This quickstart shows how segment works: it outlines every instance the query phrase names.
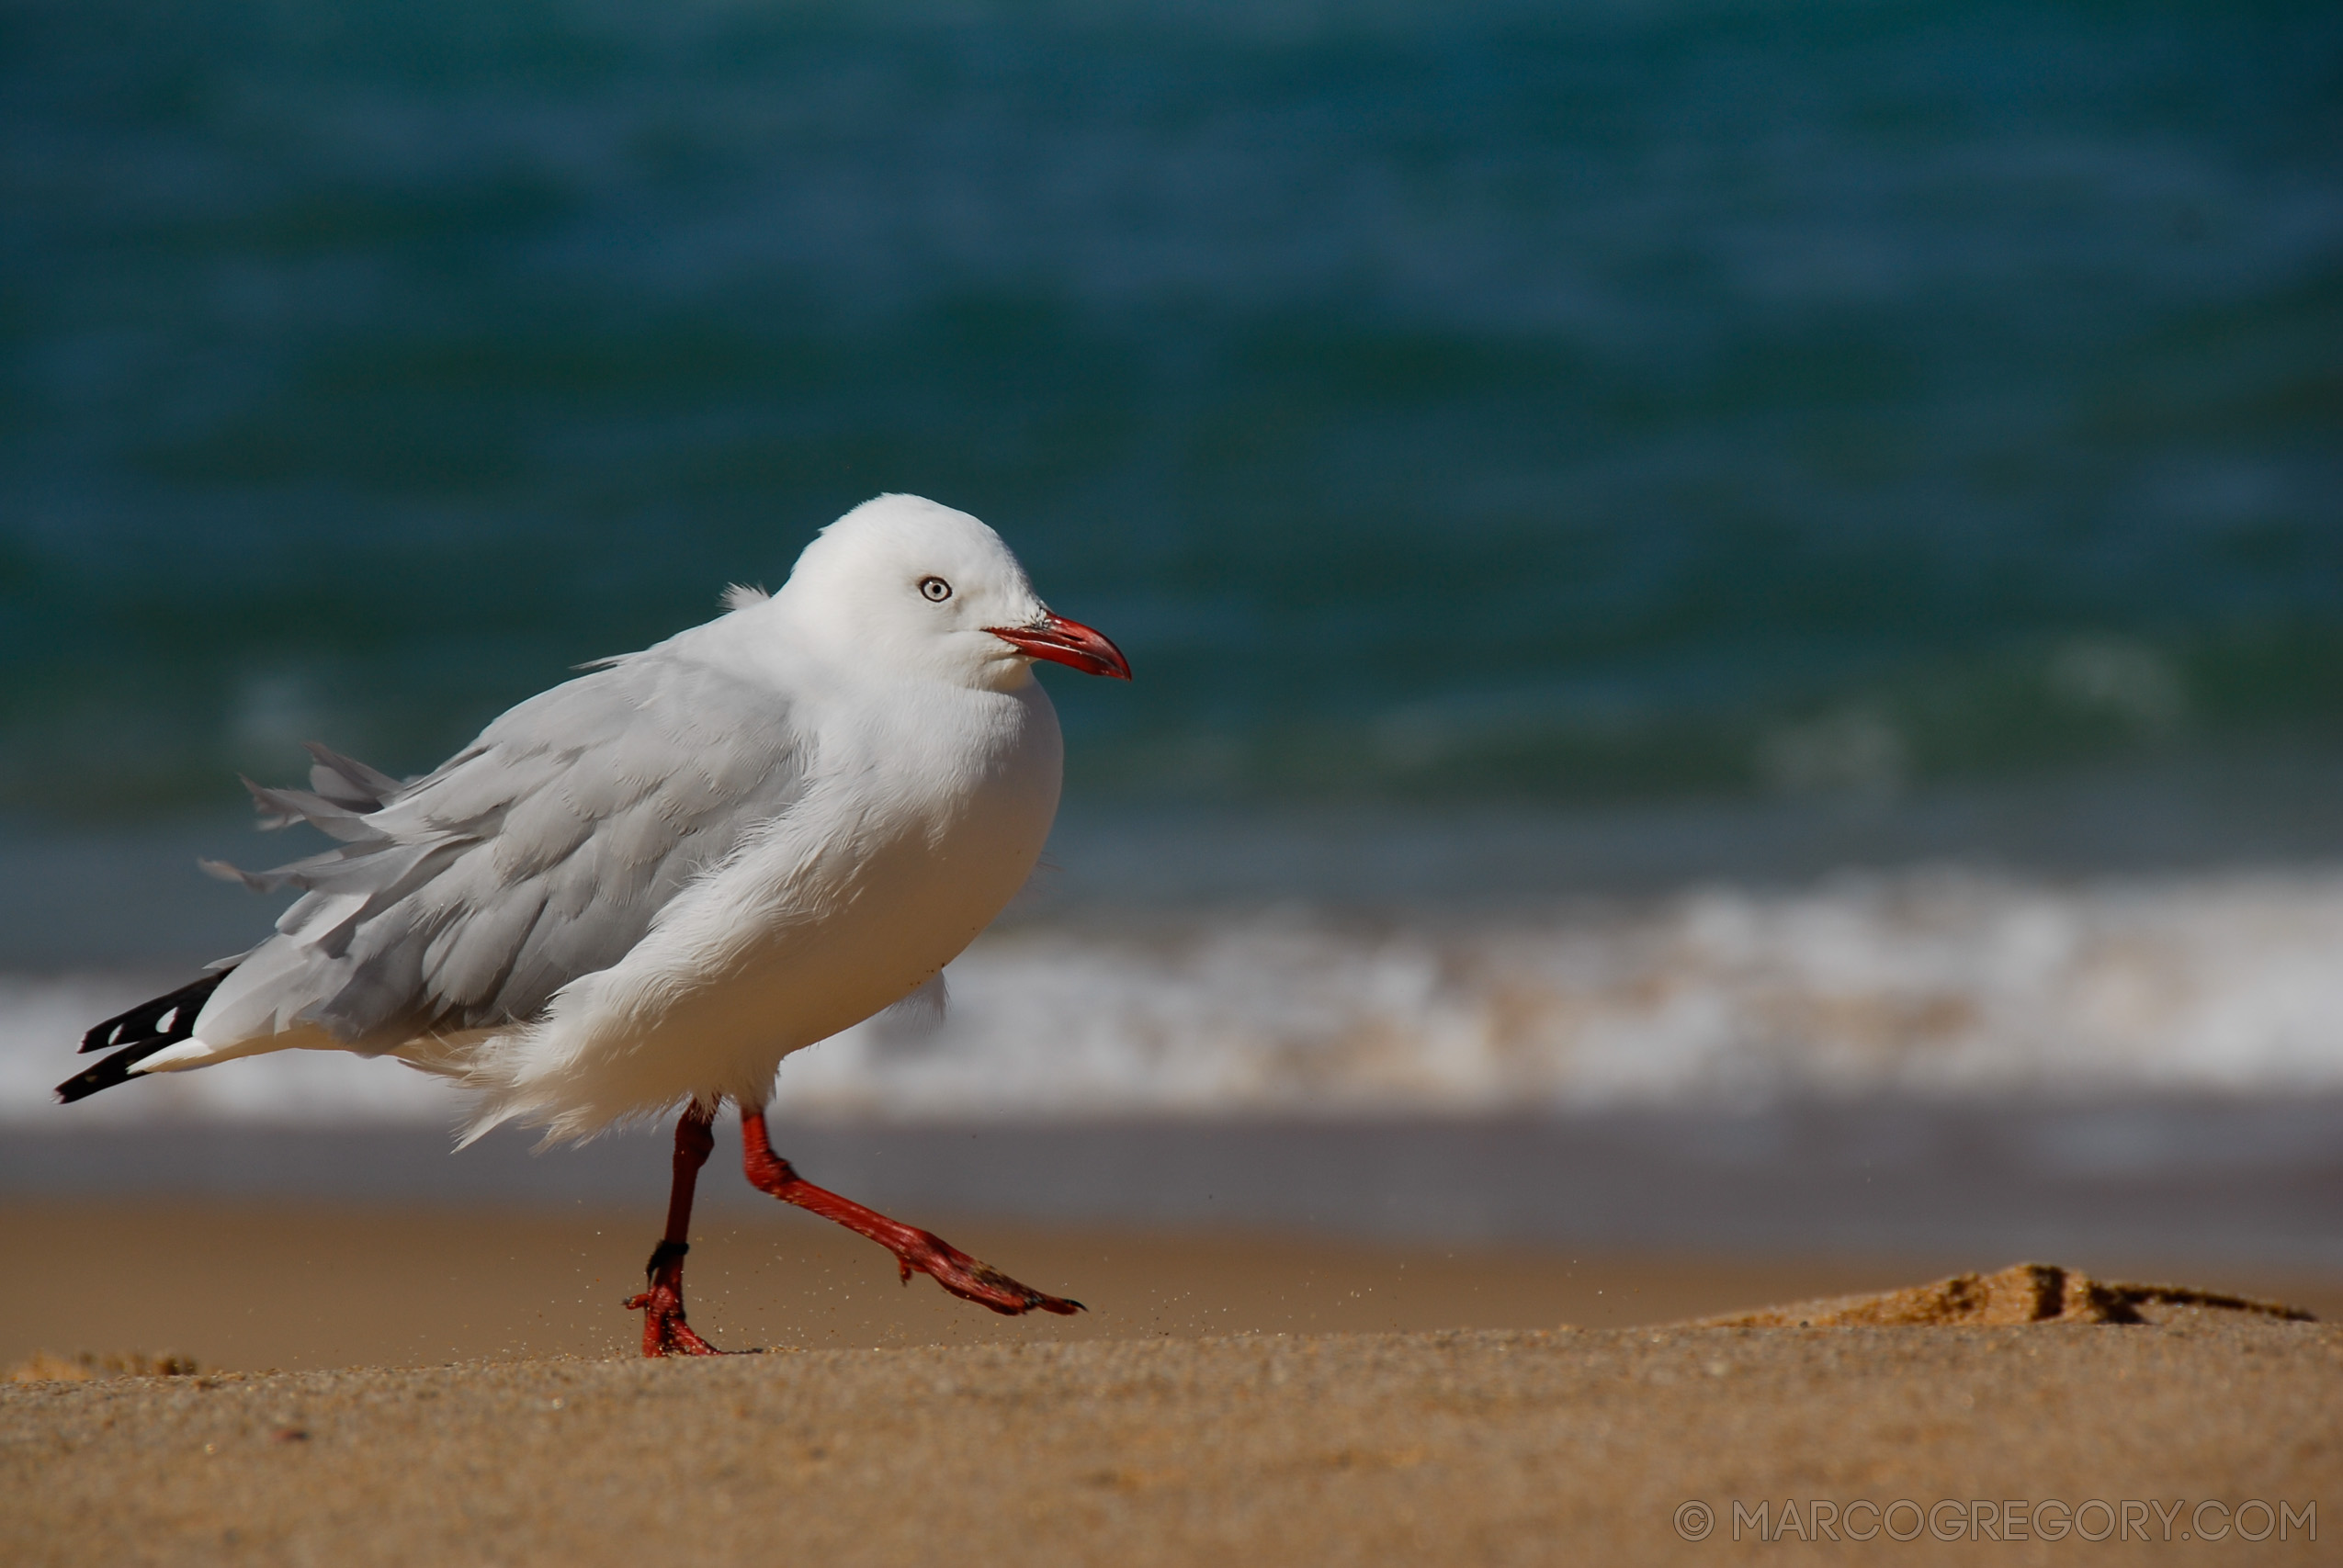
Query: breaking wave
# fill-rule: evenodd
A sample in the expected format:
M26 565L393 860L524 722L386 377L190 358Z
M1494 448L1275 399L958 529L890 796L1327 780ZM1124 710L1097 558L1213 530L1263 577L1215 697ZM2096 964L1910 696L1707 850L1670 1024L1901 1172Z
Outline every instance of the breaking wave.
M939 1021L883 1017L789 1060L775 1101L791 1114L896 1120L1129 1116L1477 1114L1839 1097L2117 1096L2162 1093L2271 1094L2343 1089L2343 867L2070 883L1945 869L1843 876L1781 891L1715 886L1660 897L1491 912L1364 915L1302 907L1124 919L1104 929L1060 920L990 933L950 969L950 1011ZM141 1084L62 1111L48 1100L84 1027L168 976L113 975L0 979L0 1120L455 1121L461 1108L447 1087L387 1063L297 1052Z

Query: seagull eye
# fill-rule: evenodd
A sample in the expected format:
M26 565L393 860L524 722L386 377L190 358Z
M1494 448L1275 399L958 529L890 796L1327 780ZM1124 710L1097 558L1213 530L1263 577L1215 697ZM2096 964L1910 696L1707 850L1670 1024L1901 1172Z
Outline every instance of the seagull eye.
M919 590L929 602L941 603L951 598L953 592L952 585L939 577L930 576L922 579L919 584Z

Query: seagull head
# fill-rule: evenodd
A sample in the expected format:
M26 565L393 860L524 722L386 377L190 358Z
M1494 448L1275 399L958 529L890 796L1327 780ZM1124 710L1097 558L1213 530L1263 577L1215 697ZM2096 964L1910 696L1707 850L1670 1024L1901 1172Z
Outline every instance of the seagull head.
M995 532L972 515L911 495L889 494L866 502L831 525L805 549L774 603L828 651L867 667L994 690L1012 690L1027 682L1034 660L1054 661L1091 674L1130 680L1128 661L1108 637L1083 624L1055 615L1036 593L1021 564Z

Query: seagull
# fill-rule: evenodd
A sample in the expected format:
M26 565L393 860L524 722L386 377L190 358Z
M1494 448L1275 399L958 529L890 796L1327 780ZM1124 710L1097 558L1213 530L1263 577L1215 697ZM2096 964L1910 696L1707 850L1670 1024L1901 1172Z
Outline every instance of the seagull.
M724 1101L739 1107L745 1179L760 1190L855 1230L956 1295L1006 1314L1077 1312L1081 1304L1027 1287L939 1239L808 1182L772 1149L764 1115L781 1059L891 1007L939 1005L944 970L1029 878L1061 792L1062 738L1035 662L1128 681L1129 663L1106 636L1048 610L1003 540L977 518L919 497L889 493L858 506L819 533L775 593L734 586L720 616L520 703L436 770L403 782L312 742L310 790L248 785L269 828L308 821L339 847L267 872L205 865L258 891L300 890L268 939L184 987L96 1025L80 1049L111 1053L57 1089L66 1104L137 1077L294 1048L392 1057L477 1092L464 1144L505 1122L543 1128L548 1144L581 1139L622 1122L676 1113L669 1213L640 1295L645 1356L719 1353L686 1322L682 1279L695 1190Z

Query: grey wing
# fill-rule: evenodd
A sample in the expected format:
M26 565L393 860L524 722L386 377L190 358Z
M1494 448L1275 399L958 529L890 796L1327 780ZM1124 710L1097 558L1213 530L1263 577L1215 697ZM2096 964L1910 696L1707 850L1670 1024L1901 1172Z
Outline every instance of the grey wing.
M219 1043L314 1022L350 1046L385 1051L422 1034L488 1028L535 1017L569 979L615 964L645 935L658 911L699 871L726 858L748 832L787 811L804 791L805 756L779 694L701 665L655 652L633 657L527 700L492 724L473 744L434 773L405 784L317 747L311 791L252 789L263 810L280 821L304 818L343 841L341 849L263 874L214 868L264 890L292 886L304 894L277 921L277 935L247 956L208 1007L198 1032Z

